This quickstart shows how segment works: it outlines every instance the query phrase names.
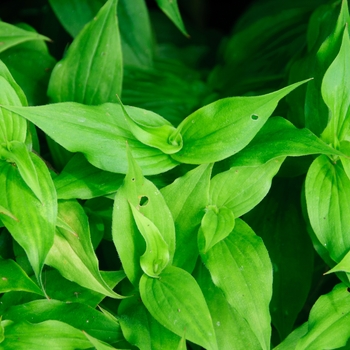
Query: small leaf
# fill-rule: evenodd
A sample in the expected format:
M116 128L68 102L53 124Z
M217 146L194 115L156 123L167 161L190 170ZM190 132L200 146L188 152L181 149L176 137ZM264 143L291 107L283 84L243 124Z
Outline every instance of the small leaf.
M140 257L140 263L142 269L148 276L158 278L160 274L169 263L170 258L169 249L167 244L163 238L161 234L157 228L150 219L144 216L130 203L133 215L139 230L146 242L146 250L144 254Z
M237 97L224 98L210 104L199 109L183 120L183 121L178 127L178 132L182 135L183 143L182 149L178 152L172 155L174 159L180 162L192 164L200 164L204 163L215 162L231 156L247 146L254 137L266 122L276 107L280 99L308 80L305 80L291 85L277 91L261 96Z
M272 350L295 350L298 342L300 338L304 336L307 333L308 329L308 322L306 322L297 328L291 333L288 336L285 340Z
M327 272L324 274L326 274L343 271L343 272L350 273L350 251L349 251L340 262Z
M43 40L52 41L45 36L39 34L34 32L25 30L11 24L0 21L0 53L6 50L11 47L27 41L38 40Z
M227 237L233 229L235 224L235 218L231 210L225 207L218 208L218 207L211 205L207 207L207 208L203 218L201 224L199 231L198 236L199 251L204 254L216 244Z
M43 293L39 287L32 281L21 267L14 261L10 259L6 260L0 259L0 293L4 293L10 291L24 291L38 294L43 296Z
M106 343L102 342L99 340L95 338L94 338L84 331L82 331L83 333L86 337L89 340L96 350L104 350L117 349Z
M151 278L146 275L142 276L140 282L140 289L141 299L152 316L160 323L173 332L181 337L184 336L189 340L209 350L218 350L217 346L214 329L208 308L202 293L198 285L194 279L188 272L176 267L168 266L157 279Z
M118 24L116 13L116 7L118 0L108 0L98 13L95 18L90 21L77 36L69 48L66 55L55 67L51 75L48 90L48 94L53 102L57 102L74 101L89 105L98 105L107 102L116 102L116 94L121 94L122 74L122 56Z
M189 36L186 30L181 17L178 6L177 1L178 0L156 0L158 5L163 12L168 16L177 27L185 36Z

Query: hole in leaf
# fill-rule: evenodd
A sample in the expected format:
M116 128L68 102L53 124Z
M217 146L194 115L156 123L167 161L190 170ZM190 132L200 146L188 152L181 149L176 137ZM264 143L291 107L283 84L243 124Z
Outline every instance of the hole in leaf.
M131 178L131 182L132 180L134 183L135 179L136 178Z
M150 199L146 196L140 196L139 205L139 206L143 207L147 205L149 200Z
M251 114L251 119L255 121L259 119L259 116L254 114L252 116Z

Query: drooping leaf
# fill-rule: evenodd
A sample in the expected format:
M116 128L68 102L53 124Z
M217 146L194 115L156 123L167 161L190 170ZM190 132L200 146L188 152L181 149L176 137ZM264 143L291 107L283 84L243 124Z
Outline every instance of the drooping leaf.
M119 341L122 339L122 335L120 327L117 321L113 321L102 313L91 307L80 303L74 302L68 303L64 301L41 299L11 307L3 314L3 320L11 320L15 322L27 321L35 324L50 320L56 320L66 323L75 328L84 330L92 336L109 343L114 343Z
M222 290L228 303L237 310L240 315L245 318L258 340L263 349L270 349L270 335L271 333L269 305L272 295L272 266L266 249L260 237L256 236L250 227L240 219L236 219L235 227L229 236L215 245L205 254L201 254L202 260L209 270L214 284Z
M122 111L120 105L108 103L98 106L88 106L76 103L67 102L56 104L32 107L18 107L2 106L2 110L10 110L29 120L39 127L51 138L71 152L82 152L90 163L103 170L125 174L127 170L126 140L132 150L135 158L140 165L145 175L149 175L164 172L179 164L169 156L157 149L143 145L130 132ZM152 112L133 107L126 107L126 111L137 121L152 126L160 126L166 123L163 118Z
M279 101L289 93L307 81L303 81L291 85L277 91L261 96L237 97L224 98L203 107L194 112L186 118L178 127L178 132L182 135L183 143L182 149L171 156L176 160L185 163L196 164L215 162L231 156L246 147L266 122L276 107Z
M116 102L116 95L120 95L121 91L122 77L122 56L118 24L116 13L117 0L108 0L98 13L94 19L90 21L78 35L70 46L66 55L61 61L57 63L51 75L48 91L48 95L53 102L60 102L73 101L91 105L96 105L108 102Z
M43 293L39 287L32 281L21 267L14 261L10 259L0 259L0 293L4 293L10 291L25 291L38 294L43 296Z
M0 197L0 204L12 213L19 220L17 221L0 213L1 219L13 237L22 247L26 253L40 285L41 285L41 272L47 255L53 243L57 212L57 203L56 194L52 180L48 170L45 164L39 157L30 152L30 156L39 180L43 201L40 202L22 178L17 168L11 164L6 162L0 162L0 187L3 191Z
M172 1L164 0L156 0L157 3L160 8L172 21L177 27L184 35L189 36L186 30L182 20L180 12L178 7L177 0L170 0Z
M350 181L345 172L340 162L334 163L327 157L322 155L315 159L310 168L306 177L305 186L305 192L308 214L312 228L321 244L327 249L331 257L334 261L339 262L350 249L350 245L348 213L350 209L350 204L348 199L350 195Z
M308 328L306 334L299 340L295 349L298 350L303 350L334 349L345 345L350 337L350 330L348 326L348 316L350 312L350 294L347 287L343 284L337 284L330 293L321 296L311 310L308 322Z
M35 40L42 40L51 41L48 37L42 35L34 32L25 30L11 24L0 21L0 43L1 41L0 49L0 53L8 49L9 48L24 42Z
M230 162L231 166L236 166L240 165L249 166L254 166L266 163L272 159L289 156L296 157L315 154L337 155L341 155L341 152L329 146L306 128L302 129L298 129L286 119L281 117L273 117L268 120L248 146L238 153L230 158Z
M203 164L188 172L183 176L178 178L171 184L161 189L161 191L171 212L175 223L176 241L176 247L173 264L186 270L192 272L196 262L196 257L199 255L197 243L197 231L205 211L205 207L209 204L209 192L210 178L212 169L212 165L208 164Z
M179 268L172 266L168 266L162 273L159 278L153 278L143 275L140 281L140 292L142 301L152 316L160 323L180 337L185 336L185 338L209 350L218 349L214 329L209 311L203 295L195 279L187 272Z
M122 185L115 196L113 212L112 234L114 243L116 247L126 274L130 281L136 286L143 272L140 265L140 258L145 253L146 247L145 240L138 230L137 225L141 223L134 220L131 205L137 208L147 219L153 223L155 229L159 232L161 240L166 243L169 256L169 262L172 262L175 250L175 228L171 213L163 197L155 185L150 181L143 177L140 167L134 159L129 148L128 151L129 169ZM164 252L165 246L160 250Z
M262 165L254 166L233 166L227 171L218 174L211 180L210 195L212 204L220 207L224 206L232 210L235 217L239 217L255 207L265 196L268 192L271 186L272 179L278 171L284 160L284 156L276 159L273 159Z
M118 318L124 336L129 343L143 350L174 350L179 340L179 336L173 333L163 326L153 317L150 314L141 301L138 294L134 297L125 299L121 302L118 308Z
M61 199L58 206L58 217L68 225L72 229L68 230L62 227L62 224L57 228L53 244L45 263L55 268L66 278L77 283L86 288L88 288L105 295L114 298L124 298L113 291L103 279L98 267L98 261L91 242L87 217L83 209L76 201L72 200L62 201Z

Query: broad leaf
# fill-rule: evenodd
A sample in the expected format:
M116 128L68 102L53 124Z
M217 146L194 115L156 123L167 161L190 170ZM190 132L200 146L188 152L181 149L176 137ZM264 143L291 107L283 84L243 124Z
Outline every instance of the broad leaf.
M188 36L188 33L187 33L180 14L177 2L177 0L167 1L169 0L156 0L157 3L160 8L173 22L177 27L184 35Z
M96 17L90 22L84 28L78 35L70 46L66 55L55 67L51 75L48 91L49 96L53 102L58 102L73 101L91 105L96 105L108 102L117 102L116 95L120 95L121 91L122 77L122 55L116 11L117 0L108 0L98 13Z
M300 339L295 348L297 350L305 350L334 349L346 345L348 340L350 337L350 330L348 321L348 317L350 313L350 294L347 287L343 284L337 284L331 292L325 295L321 296L311 310L308 322L308 329L306 334Z
M143 145L130 132L120 105L108 103L98 106L88 106L81 104L68 102L34 107L18 107L2 106L2 110L10 110L29 120L39 127L51 138L71 152L82 152L91 164L103 170L125 174L127 170L126 140L132 150L135 158L140 165L145 175L157 174L175 167L178 163L169 156L154 148ZM152 126L160 126L167 122L160 116L152 112L133 107L126 107L127 112L139 122Z
M5 260L0 258L0 276L1 274L0 283L0 293L4 293L10 291L24 291L38 294L43 296L43 293L39 287L32 281L21 267L14 261L10 259Z
M341 152L329 146L307 129L298 129L286 119L281 117L274 117L269 119L256 136L242 151L231 157L230 162L231 166L236 166L240 165L249 166L254 166L266 163L272 159L289 156L296 157L315 154L337 155L341 155Z
M60 200L58 208L58 217L65 222L65 226L71 227L67 231L67 227L63 228L61 223L57 228L53 245L46 260L46 264L55 268L66 278L79 284L84 287L113 298L123 298L109 287L102 277L98 267L98 261L91 242L87 217L81 206L75 200L65 201Z
M178 178L171 184L161 189L161 192L165 199L174 219L176 235L176 249L173 264L186 270L192 272L196 262L196 257L198 256L197 235L198 228L205 212L205 208L209 202L209 188L212 165L204 164L188 172L183 176Z
M240 219L236 219L235 227L228 237L218 243L214 246L205 254L201 254L203 262L209 270L214 284L222 290L228 303L237 310L241 317L245 318L258 340L263 349L270 349L270 335L271 333L269 305L272 295L272 266L266 249L260 237L256 236L250 227Z
M218 349L214 330L211 317L203 295L195 279L187 272L177 267L169 266L162 273L159 278L153 278L143 275L140 281L140 292L142 301L150 313L157 321L176 334L204 347L209 350Z
M198 164L218 161L233 155L248 145L254 137L266 122L275 109L279 101L289 93L307 81L303 81L291 85L277 91L261 96L237 97L224 98L210 104L199 109L186 118L178 127L178 132L182 135L183 141L183 148L172 156L176 161L193 164Z
M156 233L160 241L164 241L161 249L162 255L161 259L164 259L163 253L168 254L168 258L170 263L172 262L175 250L175 229L173 220L170 212L163 197L155 185L150 181L143 177L141 170L137 163L132 156L128 149L129 169L122 185L116 194L114 203L112 232L114 244L115 244L126 274L131 282L136 286L143 272L140 265L140 259L144 255L146 248L145 240L138 230L137 226L141 224L141 220L135 222L134 215L130 206L136 207L145 217L146 225L152 222L152 226ZM149 236L146 240L148 246L150 242L147 242L150 238ZM150 255L151 261L153 260L152 253ZM166 250L164 243L168 246Z
M305 184L305 192L308 214L312 228L321 244L327 249L331 257L334 261L339 262L350 249L350 238L349 234L350 228L348 217L350 206L349 200L350 196L350 181L345 172L340 161L334 164L327 156L319 156L312 164L308 172Z
M0 21L0 43L1 41L0 49L0 53L8 49L9 48L27 41L40 40L45 40L49 41L51 40L47 37L34 32L25 30L11 24Z
M131 344L143 350L175 350L180 337L173 333L163 326L154 318L150 314L141 301L138 294L134 297L125 299L121 302L118 308L118 319L125 339Z
M31 161L33 162L40 184L43 201L40 202L22 178L17 168L11 164L6 162L0 162L0 187L4 193L0 197L0 204L12 213L19 221L14 220L6 215L0 214L2 221L13 237L22 247L25 251L31 264L39 283L41 284L41 272L47 255L53 243L57 212L57 201L56 194L53 183L48 170L45 164L39 157L30 152Z
M284 156L280 158L273 159L262 165L256 166L233 166L227 171L218 174L211 180L210 195L212 204L222 208L224 206L232 210L235 217L239 217L255 207L265 196L268 192L271 186L272 179L278 171L284 160Z

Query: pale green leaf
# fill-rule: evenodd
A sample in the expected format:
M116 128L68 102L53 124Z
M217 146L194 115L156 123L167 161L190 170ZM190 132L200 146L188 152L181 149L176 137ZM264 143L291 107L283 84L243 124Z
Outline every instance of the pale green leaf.
M343 271L343 272L350 273L350 250L349 250L341 261L328 271L326 274Z
M69 48L66 55L61 61L57 63L51 75L48 91L49 96L53 102L58 102L73 101L91 105L96 105L108 102L117 102L116 95L121 93L122 75L122 56L118 24L116 13L116 7L118 0L108 0L98 13L95 18L90 21L77 36Z
M228 303L246 320L257 338L262 348L266 350L270 348L271 322L269 306L272 295L272 266L266 249L261 238L256 235L249 226L240 219L236 219L235 227L229 236L215 245L205 254L201 254L203 262L209 270L214 284L222 290Z
M142 275L140 282L140 292L142 301L150 313L157 321L176 334L204 347L209 350L216 350L218 349L214 330L211 317L204 297L196 281L188 272L176 267L168 266L157 279Z
M182 135L183 143L182 149L171 156L176 160L185 163L196 164L215 162L231 156L247 146L254 137L266 122L275 109L279 101L289 93L307 81L303 81L288 86L277 91L261 96L237 97L233 97L221 99L199 109L187 117L183 121L178 127L178 132Z
M5 215L11 218L16 221L18 221L18 219L8 210L2 206L0 204L0 213Z
M288 336L285 340L272 350L295 350L298 342L300 338L304 336L307 333L308 329L308 323L306 322L300 326L291 333Z

